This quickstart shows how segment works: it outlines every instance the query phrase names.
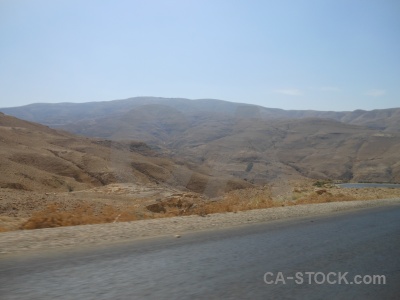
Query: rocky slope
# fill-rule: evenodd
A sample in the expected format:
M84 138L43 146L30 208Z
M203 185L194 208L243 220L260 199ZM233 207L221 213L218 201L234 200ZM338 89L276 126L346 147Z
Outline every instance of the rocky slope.
M177 162L197 172L186 185L197 191L214 190L221 185L230 189L243 185L243 181L253 184L263 184L276 180L289 180L303 177L352 181L400 182L400 155L396 150L400 144L400 109L344 112L290 111L210 99L196 100L142 97L123 100L77 104L66 103L56 104L33 104L25 107L2 109L4 111L88 137L94 137L118 141L135 140L144 141L153 151L162 152ZM147 164L135 164L135 168L151 168ZM151 167L153 172L165 179L161 172L156 172L157 168ZM240 181L226 180L226 176L236 178ZM207 177L213 177L215 181L209 181Z
M20 120L0 113L0 187L19 190L38 191L65 191L69 192L91 188L117 182L125 182L145 184L162 184L184 190L192 190L198 192L203 192L209 181L230 183L221 186L229 189L229 185L243 187L249 187L249 183L230 177L212 179L208 175L193 171L183 163L178 163L168 158L161 152L153 151L145 144L141 142L129 141L111 142L113 141L90 139L76 136L66 132L53 129L38 124ZM216 193L224 191L219 189Z

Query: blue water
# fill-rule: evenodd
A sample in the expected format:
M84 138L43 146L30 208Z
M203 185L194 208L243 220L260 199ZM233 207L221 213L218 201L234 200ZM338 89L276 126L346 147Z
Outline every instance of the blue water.
M378 183L345 183L341 184L338 184L336 185L342 188L400 188L400 184L396 184Z

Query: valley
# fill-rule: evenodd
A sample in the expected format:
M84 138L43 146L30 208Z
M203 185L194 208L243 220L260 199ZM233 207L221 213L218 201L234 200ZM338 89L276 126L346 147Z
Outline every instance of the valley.
M0 230L31 229L37 228L124 221L194 214L203 215L216 212L233 211L311 203L364 199L396 198L400 196L399 190L379 188L371 189L339 189L334 182L367 182L400 183L400 154L399 109L345 112L287 111L217 100L197 100L142 97L107 102L44 104L34 104L23 107L0 109L0 167ZM322 186L316 186L315 182L324 182Z

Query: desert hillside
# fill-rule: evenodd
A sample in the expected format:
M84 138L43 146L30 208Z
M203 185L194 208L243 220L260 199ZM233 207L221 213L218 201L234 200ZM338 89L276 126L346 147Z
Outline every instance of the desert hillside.
M0 113L0 163L1 167L0 180L0 187L18 190L37 191L64 191L69 192L102 186L112 183L128 182L138 184L162 184L183 190L192 190L198 192L202 192L210 179L208 175L192 171L185 163L178 163L168 158L161 152L152 150L144 143L135 141L117 142L79 137L69 133L49 128L45 126L21 120ZM251 186L244 181L226 177L222 180L227 184L220 186L227 187L246 187ZM213 181L217 182L222 179L216 179Z
M191 121L181 117L182 112L153 105L151 110L148 106L129 111L109 124L110 139L87 138L19 119L0 113L0 231L101 223L196 214L204 216L210 213L245 210L277 206L359 199L398 197L399 189L366 189L362 191L351 189L340 189L327 180L321 182L314 179L340 179L346 181L376 181L399 182L399 133L379 131L326 119L308 118L297 120L274 120L270 121L244 118L220 117L205 120L201 118ZM100 130L108 123L94 120ZM132 138L136 137L148 140L150 145Z
M243 180L227 175L220 177L210 175L206 172L192 170L190 164L170 159L160 150L154 150L142 142L132 141L115 141L80 137L67 132L53 129L46 126L22 120L0 113L0 231L18 229L24 229L133 220L160 216L167 216L165 212L172 210L173 214L180 214L189 209L198 211L197 203L205 205L210 197L216 197L232 190L252 187L253 185Z
M118 141L135 140L145 142L152 150L165 155L199 173L189 184L191 188L201 192L206 189L211 190L207 175L214 179L223 178L223 184L227 185L226 176L240 181L230 181L229 188L242 187L244 182L251 184L264 184L278 180L288 180L306 177L316 179L328 179L359 182L400 182L400 155L397 149L400 143L400 109L344 112L292 111L266 108L259 106L216 100L196 100L143 97L123 100L77 104L68 103L52 104L34 104L22 107L5 109L3 111L84 136ZM144 167L136 163L136 168Z

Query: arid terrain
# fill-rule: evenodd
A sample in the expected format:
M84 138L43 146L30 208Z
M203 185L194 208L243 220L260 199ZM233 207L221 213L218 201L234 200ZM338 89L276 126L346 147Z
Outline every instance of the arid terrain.
M126 142L122 141L116 142L108 140L100 140L81 137L62 131L58 131L39 124L27 122L13 117L0 114L1 171L0 186L4 188L32 191L66 191L70 192L117 182L131 182L143 184L151 183L158 184L164 183L185 190L202 191L208 180L208 175L192 171L189 165L182 162L172 160L164 155L161 151L153 151L144 143L131 140ZM223 178L225 188L236 187L250 187L250 183L227 176ZM219 178L214 178L215 183L219 183Z
M119 141L133 140L145 142L152 150L163 153L177 162L189 165L190 169L215 178L222 178L228 175L252 184L266 184L276 180L296 180L303 177L318 179L327 179L360 182L400 182L400 154L397 150L400 140L400 108L366 111L358 110L350 112L288 111L217 100L196 100L143 97L104 102L45 104L35 104L14 108L0 109L6 113L84 136ZM195 178L195 185L204 185L204 176ZM209 196L216 192L207 191ZM198 186L196 191L204 192Z
M205 216L212 213L231 212L281 206L339 201L400 198L400 189L380 188L346 189L335 186L339 182L400 182L400 109L391 110L342 112L287 111L215 100L199 100L148 98L134 98L125 100L79 104L39 104L0 110L31 121L23 120L0 113L0 231L127 221L189 215Z
M183 192L176 189L154 185L139 185L131 183L115 183L104 186L79 191L67 192L45 192L18 190L6 188L0 189L0 231L4 231L78 225L108 223L193 215L206 216L214 213L235 212L266 208L330 202L345 202L355 200L390 199L400 199L400 188L341 188L329 182L315 182L311 180L303 180L295 182L282 182L269 185L231 191L218 198L209 198L201 194L190 192Z
M273 120L285 120L310 118L331 119L348 124L364 126L374 129L396 132L400 131L400 108L384 109L368 111L361 110L337 112L333 111L298 110L287 110L272 108L268 108L260 106L212 99L205 99L193 100L178 98L136 97L128 99L98 102L76 103L64 103L50 104L40 103L10 108L0 108L1 112L26 120L52 126L60 126L71 125L81 121L93 121L109 117L119 117L126 114L134 114L142 119L147 120L153 116L162 117L161 123L169 119L173 115L180 116L183 120L171 119L169 125L186 123L186 119L197 119L201 122L201 117L210 119L214 116L219 118L223 116L228 117ZM94 132L94 128L85 128L77 125L74 130L84 132ZM103 128L97 131L95 135L107 136ZM138 112L146 114L141 117ZM110 128L111 133L116 128ZM154 123L154 128L159 124Z

